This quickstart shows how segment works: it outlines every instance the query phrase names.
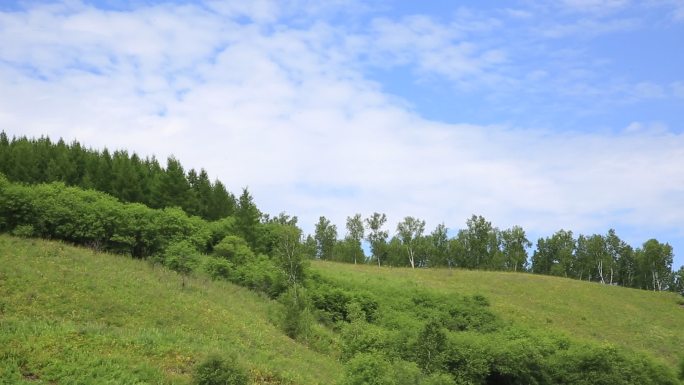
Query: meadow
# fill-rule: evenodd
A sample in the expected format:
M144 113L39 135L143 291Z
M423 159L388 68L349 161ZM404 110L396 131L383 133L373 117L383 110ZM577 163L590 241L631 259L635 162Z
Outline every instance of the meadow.
M275 323L280 304L245 288L199 276L190 278L183 288L179 274L129 257L99 253L53 241L29 240L0 235L0 384L190 384L193 367L211 353L227 356L235 355L241 365L248 369L254 384L296 383L301 384L330 384L340 378L342 366L329 354L318 353L287 337Z
M382 267L368 265L325 262L313 262L312 269L327 278L348 286L385 294L390 297L412 288L420 288L433 290L442 294L482 295L490 301L492 311L506 321L532 328L559 332L578 339L605 344L610 344L645 353L674 368L684 353L684 298L674 293L646 291L550 276L508 272L495 272L454 269L417 269Z

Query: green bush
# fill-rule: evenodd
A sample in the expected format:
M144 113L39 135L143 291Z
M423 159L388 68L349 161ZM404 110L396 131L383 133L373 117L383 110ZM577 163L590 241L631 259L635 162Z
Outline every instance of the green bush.
M244 239L235 235L227 235L219 243L214 246L214 254L218 256L226 258L231 261L237 263L241 263L254 258L254 253Z
M183 278L183 286L185 286L185 277L189 275L193 270L197 261L198 253L194 246L188 241L178 241L171 244L166 248L164 255L164 263L168 268L181 274Z
M617 385L621 384L630 385L676 385L677 381L668 369L649 360L642 356L638 356L621 351L611 346L598 347L586 345L576 345L565 351L560 352L552 358L551 365L553 372L553 383L585 385Z
M315 282L313 279L310 291L313 306L320 311L322 321L332 324L342 321L350 323L351 319L349 312L349 307L353 304L358 304L359 309L363 312L363 318L368 322L372 322L376 320L379 306L377 301L367 294L362 292L353 292L336 287L326 283Z
M456 385L456 383L453 378L453 377L445 373L435 373L423 379L420 383L420 385Z
M12 230L11 233L12 235L24 238L29 238L34 236L35 235L35 231L33 225L27 224L29 225L19 225Z
M684 356L682 356L681 360L680 358L679 369L679 379L683 381L684 381Z
M212 257L207 257L204 263L204 270L213 280L224 279L229 279L231 273L233 269L233 264L224 259L220 258Z
M280 298L280 302L284 305L285 309L282 320L282 329L288 336L294 339L308 336L311 330L312 320L309 311L309 301L304 288L298 285L294 285L287 290Z
M253 259L244 262L235 266L229 277L230 281L234 283L266 294L271 298L276 298L282 294L287 288L283 271L277 266L273 260L263 255L259 255Z
M393 374L393 367L387 358L381 354L377 353L360 353L351 358L347 364L345 370L345 377L342 385L398 385Z
M480 295L476 295L472 297L444 296L418 291L412 295L410 309L418 319L429 320L440 320L443 326L452 331L471 331L490 332L496 330L500 327L500 322L496 316L489 310L489 304L486 298Z
M225 359L217 355L210 355L195 368L193 375L193 380L195 385L244 385L248 384L248 377L245 370L237 364L235 358Z
M398 339L396 333L376 325L367 323L362 321L356 321L349 324L345 324L342 329L341 338L342 342L341 347L343 360L347 360L356 355L365 352L372 352L383 353L387 356L396 354L394 350L395 343Z

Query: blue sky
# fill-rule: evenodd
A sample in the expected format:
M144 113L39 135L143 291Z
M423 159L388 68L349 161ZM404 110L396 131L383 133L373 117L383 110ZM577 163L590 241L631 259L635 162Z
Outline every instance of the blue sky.
M634 247L653 237L675 246L676 266L684 264L684 26L683 0L614 0L413 2L405 1L278 1L130 2L69 0L62 2L2 2L0 10L0 127L10 134L72 138L94 147L125 148L161 158L173 154L190 167L203 167L235 191L248 185L262 208L273 213L284 211L298 216L308 232L320 215L325 215L342 229L347 215L387 212L391 229L407 214L427 219L429 229L441 222L456 231L471 214L481 214L501 228L522 224L533 241L563 228L586 234L607 232L612 227Z

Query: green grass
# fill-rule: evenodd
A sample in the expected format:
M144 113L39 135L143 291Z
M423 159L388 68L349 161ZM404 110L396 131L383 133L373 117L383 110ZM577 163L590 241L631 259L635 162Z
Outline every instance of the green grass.
M684 308L681 296L671 293L657 293L548 276L514 273L437 269L380 268L376 266L343 264L327 262L313 262L312 268L326 278L348 287L364 288L369 291L396 297L413 288L433 290L443 294L456 293L464 295L481 294L490 300L492 310L504 320L520 325L563 333L575 339L616 345L647 354L674 368L684 353Z
M201 277L190 278L184 289L177 274L128 257L95 253L89 250L41 240L27 240L0 235L0 384L189 384L193 367L211 353L237 356L240 363L250 370L253 383L331 384L341 377L342 367L335 359L312 350L284 335L272 320L280 312L279 304L243 288L223 282L213 282Z
M342 376L334 334L318 329L320 340L308 342L315 350L284 335L274 321L281 312L281 305L246 289L224 282L212 282L201 276L191 277L184 289L177 274L142 261L41 240L23 239L0 235L0 384L190 384L192 369L211 353L238 357L238 362L249 370L252 383L335 384ZM523 274L440 269L401 269L314 261L311 268L327 279L347 288L375 293L380 302L380 311L397 306L414 288L442 294L483 295L490 301L492 310L506 322L531 328L563 333L574 339L611 344L647 354L673 368L678 364L684 344L684 309L679 296L669 293L656 293L552 277Z

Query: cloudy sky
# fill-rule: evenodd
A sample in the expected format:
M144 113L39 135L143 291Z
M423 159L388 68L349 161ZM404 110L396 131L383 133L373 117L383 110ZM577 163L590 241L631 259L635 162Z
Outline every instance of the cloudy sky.
M684 263L684 0L451 1L203 1L69 1L1 1L0 5L0 128L11 135L63 137L95 148L126 149L164 159L172 153L188 167L204 168L235 192L247 185L264 212L296 214L307 232L321 214L331 219L342 231L346 215L387 212L391 229L405 215L426 219L430 229L442 221L453 230L463 227L470 214L481 214L501 228L522 224L532 241L562 228L588 234L614 229L634 247L653 237L674 245L676 267Z

